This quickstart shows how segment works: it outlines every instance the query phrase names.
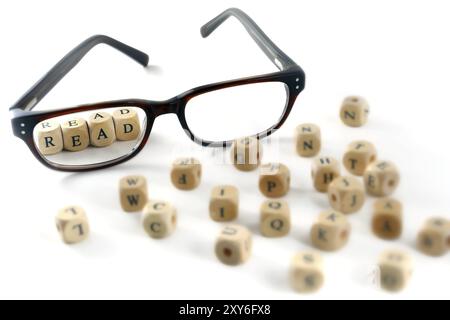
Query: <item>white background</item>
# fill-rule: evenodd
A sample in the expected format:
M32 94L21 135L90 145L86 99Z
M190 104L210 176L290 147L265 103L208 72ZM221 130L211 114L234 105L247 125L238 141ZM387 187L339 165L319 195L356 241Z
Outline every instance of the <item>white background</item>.
M449 89L450 80L449 1L188 1L110 1L1 1L0 8L1 57L0 62L0 121L1 157L0 298L265 298L270 299L363 298L449 298L450 276L450 255L439 258L429 258L414 250L414 239L424 219L432 215L450 216ZM184 134L174 115L158 117L146 149L132 161L111 169L85 174L70 174L51 171L36 161L23 142L12 136L7 108L66 53L85 38L98 33L109 35L149 53L151 68L145 70L121 54L105 46L96 47L38 106L39 110L121 98L165 99L201 84L276 70L236 20L230 19L206 40L198 34L201 25L232 5L245 10L279 46L304 68L307 76L306 88L297 101L286 124L275 136L279 141L275 150L267 150L264 161L278 158L291 168L293 188L286 198L291 205L293 226L290 236L280 239L265 239L258 234L258 208L263 199L257 188L257 172L242 173L229 166L217 165L210 151L199 150ZM377 147L381 158L394 161L401 168L402 182L395 195L405 206L405 231L400 241L386 242L376 238L370 233L371 198L360 212L349 217L353 226L352 238L348 246L338 253L324 254L326 279L323 289L315 295L299 295L289 289L286 276L290 258L298 251L311 248L308 238L309 229L320 211L328 207L325 195L314 192L309 174L311 161L296 156L292 139L293 128L303 122L315 122L321 126L323 135L323 154L341 158L346 145L354 139L370 139ZM213 253L214 240L221 226L208 218L208 198L212 185L234 183L241 190L241 210L239 222L255 231L253 256L244 266L228 267L218 263ZM150 197L172 201L179 211L179 225L172 237L161 241L153 241L144 234L137 215L127 215L121 211L117 195L118 179L125 174L143 174L148 177ZM395 295L381 292L367 280L380 252L391 247L406 249L415 259L415 272L407 290ZM92 229L91 239L79 245L66 247L59 239L53 221L59 207L77 203L87 209ZM204 178L199 189L182 193L170 185L169 165L176 155L195 155L203 161ZM368 125L358 129L346 128L338 118L339 103L347 94L359 94L367 97L372 109Z

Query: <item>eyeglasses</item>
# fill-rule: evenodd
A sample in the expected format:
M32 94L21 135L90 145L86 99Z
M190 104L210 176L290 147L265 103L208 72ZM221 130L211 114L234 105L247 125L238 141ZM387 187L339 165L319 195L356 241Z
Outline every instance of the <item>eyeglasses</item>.
M303 70L271 41L249 16L239 9L232 8L225 11L201 27L201 35L206 38L220 25L232 15L240 21L253 39L280 71L267 74L209 84L194 88L165 101L137 100L121 100L104 102L51 111L32 111L37 104L92 48L99 44L106 44L120 51L145 67L149 59L147 54L109 37L101 35L91 37L72 50L10 108L13 114L12 123L13 133L24 141L37 159L46 166L52 169L64 171L85 171L109 167L131 159L142 150L148 139L154 122L157 117L164 114L175 113L188 137L195 142L206 147L228 147L234 139L251 136L260 139L267 137L281 127L286 120L298 95L304 88L305 76Z

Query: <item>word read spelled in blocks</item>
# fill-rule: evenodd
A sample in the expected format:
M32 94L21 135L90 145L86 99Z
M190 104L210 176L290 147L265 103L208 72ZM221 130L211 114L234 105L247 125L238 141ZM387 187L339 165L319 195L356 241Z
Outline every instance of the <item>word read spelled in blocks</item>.
M328 196L330 204L332 208L343 213L353 213L361 209L364 203L365 199L365 193L363 184L357 179L353 177L345 176L335 178L328 188Z
M290 210L287 202L282 200L267 200L261 205L260 212L260 230L262 235L266 237L281 237L287 235L290 231L291 227Z
M260 165L262 156L262 146L258 138L252 137L244 137L234 141L231 148L231 160L233 164L238 170L245 171L251 171L256 169Z
M392 198L383 198L375 201L373 209L374 209L372 220L372 230L375 235L382 239L391 240L399 238L401 236L403 227L403 212L402 205L399 201Z
M346 169L351 173L358 176L363 176L364 173L368 165L373 162L377 159L377 153L374 145L367 141L360 140L352 142L348 147L343 157L343 163Z
M426 221L423 227L420 231L417 238L417 247L421 252L431 256L441 256L445 254L449 250L450 246L450 221L440 217L436 217L430 219Z
M317 125L313 124L300 124L296 129L295 137L296 143L296 148L298 155L305 157L309 157L316 156L320 152L321 146L321 134L320 129Z
M267 163L269 164L264 164L261 168L259 179L259 188L261 192L267 197L274 198L281 197L287 194L290 188L290 172L287 166L283 164L279 163Z
M63 135L64 149L68 151L74 151L72 152L80 151L85 149L89 146L90 142L88 125L84 119L80 118L76 118L65 121L61 126Z
M392 162L386 161L378 160L368 165L366 170L364 174L364 181L366 190L370 195L375 196L381 197L390 195L394 192L398 185L400 180L400 176L397 168Z
M313 180L313 184L315 189L320 192L327 192L329 184L336 178L340 176L340 168L339 164L337 160L331 157L320 157L315 159L312 165L312 169L311 174Z
M314 252L301 252L294 256L291 262L290 270L289 275L291 287L298 292L303 293L310 293L318 291L322 287L324 282L323 263L322 257L318 253Z
M239 192L237 188L233 186L227 185L222 185L214 187L211 193L209 209L211 219L215 221L231 221L236 219L238 215L239 209Z
M88 220L85 211L81 207L75 206L69 206L60 210L56 218L56 225L62 239L66 244L73 244L78 243L84 240L88 237L90 230Z
M382 289L393 292L397 292L405 288L412 274L413 269L412 264L412 260L410 256L404 252L397 250L387 250L381 254L379 258L378 265L380 273L380 284Z
M358 127L362 126L367 122L369 111L369 105L367 101L363 97L355 96L350 96L345 98L341 106L340 113L340 117L344 124L351 127Z
M177 221L177 215L176 210L170 203L163 201L149 201L145 207L143 211L142 222L144 229L149 236L157 239L164 238L172 234L175 229Z
M136 140L139 136L141 131L141 125L139 119L138 113L132 108L121 108L113 112L113 118L115 125L115 132L117 140L124 141Z
M41 122L37 125L37 131L38 147L41 154L46 155L51 155L56 154L62 151L64 146L62 133L61 126L55 121L48 120Z
M202 171L202 167L200 163L197 159L191 158L180 158L175 160L172 166L171 173L171 180L174 186L179 189L184 190L190 190L194 189L199 185L201 181Z
M122 178L119 183L120 202L123 210L126 212L137 212L142 210L147 203L148 199L147 186L147 181L145 177L136 175L134 176L127 176Z
M345 215L339 212L331 210L326 211L321 213L317 221L313 226L311 230L311 240L313 245L317 248L326 251L335 251L345 246L350 238L351 226Z
M223 228L219 236L216 241L215 248L215 253L218 259L223 263L227 265L238 265L247 261L251 254L252 248L252 235L250 231L246 228L242 226L236 225L230 225Z
M105 147L111 145L116 139L115 128L114 123L112 117L109 113L105 112L95 112L90 115L88 121L90 137L91 145L98 147Z

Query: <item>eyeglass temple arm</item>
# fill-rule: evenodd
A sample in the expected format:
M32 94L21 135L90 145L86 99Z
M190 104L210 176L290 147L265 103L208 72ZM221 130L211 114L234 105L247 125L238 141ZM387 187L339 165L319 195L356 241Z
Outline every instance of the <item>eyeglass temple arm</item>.
M65 56L42 78L19 99L9 110L20 109L30 111L70 70L77 65L80 60L94 47L99 44L106 44L118 50L133 59L144 67L147 66L149 58L147 54L114 39L104 35L97 35L91 37L84 41L76 47Z
M201 33L202 37L206 38L219 26L230 17L233 16L239 20L253 39L266 55L280 70L284 70L297 65L297 64L272 42L269 38L248 15L241 10L236 8L229 8L201 27Z

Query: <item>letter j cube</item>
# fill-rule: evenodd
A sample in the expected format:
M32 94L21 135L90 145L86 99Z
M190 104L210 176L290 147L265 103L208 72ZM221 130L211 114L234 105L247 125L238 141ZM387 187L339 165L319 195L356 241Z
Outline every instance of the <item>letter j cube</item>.
M148 199L147 187L147 183L146 178L142 176L135 175L133 176L127 176L122 178L119 183L120 202L123 210L126 212L138 212L142 210L147 203Z

